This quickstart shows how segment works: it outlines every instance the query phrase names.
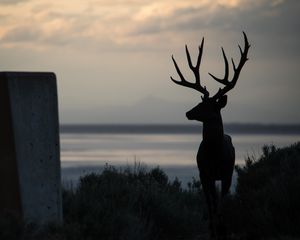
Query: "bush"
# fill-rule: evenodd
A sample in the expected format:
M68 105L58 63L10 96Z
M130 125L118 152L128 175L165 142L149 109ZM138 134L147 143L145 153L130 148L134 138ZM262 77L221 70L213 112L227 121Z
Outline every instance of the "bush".
M60 240L91 240L98 239L108 240L187 239L195 239L195 236L207 236L207 223L204 219L207 214L206 205L199 181L192 179L187 189L183 189L178 179L170 181L168 177L159 167L148 170L137 164L132 168L121 170L108 166L100 173L94 173L81 177L77 188L63 189L64 225L60 226L49 225L41 229L36 226L26 224L11 213L0 213L0 239L7 240L19 239ZM236 194L229 196L222 205L222 215L232 239L291 239L286 237L300 237L300 142L289 147L279 149L273 146L267 146L263 148L263 154L259 159L247 158L244 167L235 167L238 175Z
M68 239L156 239L175 238L192 236L200 232L203 223L202 219L204 202L197 191L187 190L183 190L180 183L177 179L170 181L165 173L158 167L148 171L140 167L135 167L132 171L129 167L123 171L113 167L107 166L101 174L90 174L81 178L78 187L74 190L64 190L63 195L64 203L63 203L66 233Z
M137 163L133 169L128 168L121 170L108 166L100 173L94 173L81 177L77 188L63 189L63 200L64 222L63 226L48 225L41 228L36 225L23 223L18 217L10 213L0 215L0 240L15 240L19 239L26 240L48 240L53 239L60 240L94 240L116 240L171 239L192 237L202 231L203 222L203 199L199 193L199 184L195 179L190 185L189 191L182 189L180 181L176 178L173 182L169 180L167 175L158 167L152 169L148 171Z
M260 238L289 236L300 237L300 230L299 226L300 222L300 142L289 147L279 149L274 146L265 146L263 149L263 155L257 160L252 158L248 158L244 167L237 167L238 179L236 191L236 195L231 197L226 204L226 219L230 228L231 232L245 237L258 239Z

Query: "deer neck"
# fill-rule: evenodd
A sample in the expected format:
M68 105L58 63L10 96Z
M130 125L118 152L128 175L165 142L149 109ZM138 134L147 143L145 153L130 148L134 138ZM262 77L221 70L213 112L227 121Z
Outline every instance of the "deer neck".
M223 124L221 115L216 119L214 119L210 121L204 122L203 123L203 129L202 133L203 137L203 142L205 143L216 144L220 143L221 144L223 142L224 134Z

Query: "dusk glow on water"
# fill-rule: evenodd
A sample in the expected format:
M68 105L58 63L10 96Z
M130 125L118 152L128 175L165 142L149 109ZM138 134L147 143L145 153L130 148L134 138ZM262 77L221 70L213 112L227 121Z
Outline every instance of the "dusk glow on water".
M81 175L89 172L101 170L106 164L111 165L116 167L133 166L136 161L148 167L159 166L164 169L171 178L178 177L184 182L198 176L198 172L196 164L196 156L200 142L202 138L201 134L147 134L113 134L63 133L61 136L61 145L62 175L63 180L76 180ZM273 144L278 147L287 146L300 140L300 135L274 134L231 134L232 139L236 152L236 164L243 164L246 157L251 156L258 158L261 154L263 146Z
M61 138L62 152L62 161L65 166L88 163L101 164L107 163L113 165L132 163L137 160L148 165L158 165L162 166L174 165L179 166L194 165L197 151L201 140L201 136L195 135L186 135L180 134L176 135L158 134L153 135L145 134L132 135L126 134L117 135L95 134L63 134ZM261 146L273 144L277 146L285 146L293 143L300 139L300 135L234 135L232 139L236 149L236 164L242 164L246 156L259 156L261 152Z

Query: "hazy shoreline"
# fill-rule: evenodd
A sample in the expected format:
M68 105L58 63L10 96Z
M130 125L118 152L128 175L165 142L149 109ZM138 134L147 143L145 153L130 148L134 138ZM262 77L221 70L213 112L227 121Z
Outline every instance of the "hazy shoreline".
M119 124L63 124L59 127L61 132L66 134L70 133L109 134L160 134L158 133L167 134L197 134L201 133L202 129L201 124L192 124L190 125L182 124ZM225 123L224 126L225 132L231 134L283 134L296 135L300 134L300 124L251 124L229 123Z

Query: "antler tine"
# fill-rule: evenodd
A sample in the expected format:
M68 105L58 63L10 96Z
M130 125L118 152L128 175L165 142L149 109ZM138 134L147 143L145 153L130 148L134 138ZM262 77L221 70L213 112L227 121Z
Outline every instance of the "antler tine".
M179 81L175 80L171 75L170 77L173 82L179 85L191 88L198 90L196 87L196 85L187 81L186 81L179 68L176 61L175 60L172 54L172 59L176 70L181 80L182 81Z
M196 66L193 66L189 51L187 45L185 45L185 47L187 58L188 64L190 68L193 72L195 76L195 83L193 83L186 81L186 80L182 74L172 54L172 59L176 70L181 80L182 81L178 81L176 80L172 77L170 77L173 82L179 85L191 88L196 90L204 94L204 98L208 97L209 95L209 93L206 88L201 85L200 80L200 66L203 50L204 38L203 38L200 46L199 47L199 52Z
M225 74L223 79L218 78L213 75L214 74L209 73L210 76L218 82L225 85L228 83L229 69L228 61L225 53L223 47L221 48L224 60L225 66Z
M200 71L200 65L199 65L198 69L196 64L195 68L192 63L191 59L187 45L185 45L186 54L187 56L188 64L190 68L193 72L195 76L195 84L199 86L201 89L200 78L200 74L199 69ZM198 58L199 60L199 56L201 58L200 54L199 52Z
M243 33L245 45L243 50L242 50L239 44L239 49L241 54L240 61L237 67L236 66L233 60L231 58L233 67L234 74L231 81L228 80L228 62L225 54L222 47L223 57L224 55L225 69L225 75L224 79L220 79L216 77L209 73L210 76L220 83L224 84L225 86L224 88L220 88L218 92L212 98L217 99L224 95L229 91L234 88L239 77L241 70L248 59L247 56L250 45L246 35L244 31Z
M197 84L202 88L200 81L200 65L202 57L203 50L204 38L202 38L201 45L199 47L199 52L196 65L195 67L193 66L189 52L187 45L185 45L186 54L187 56L188 64L190 68L193 72L195 76L196 84Z
M203 36L201 43L201 45L199 47L199 52L197 61L196 68L199 69L200 67L200 65L202 57L203 49L204 42L204 38Z
M172 59L176 70L182 82L186 82L186 81L179 68L176 61L175 60L173 55L172 54ZM171 76L171 79L177 83L179 81L174 80Z

